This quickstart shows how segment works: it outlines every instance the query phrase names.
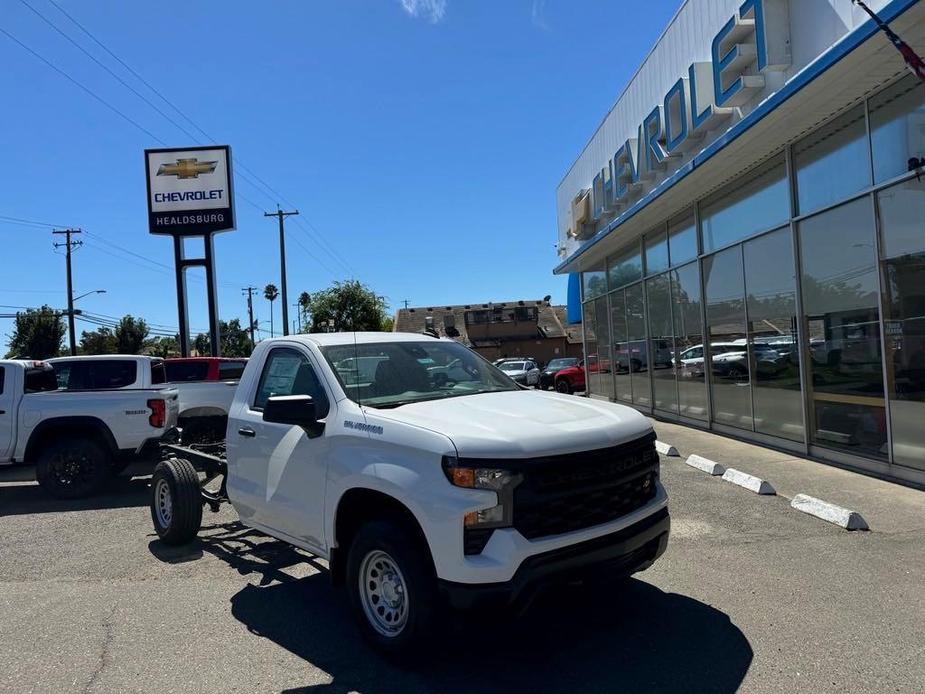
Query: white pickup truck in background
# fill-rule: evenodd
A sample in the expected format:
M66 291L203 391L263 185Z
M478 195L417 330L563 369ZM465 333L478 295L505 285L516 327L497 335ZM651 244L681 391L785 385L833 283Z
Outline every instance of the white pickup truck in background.
M56 358L49 360L57 375L59 388L68 390L93 389L127 389L148 388L168 383L177 389L179 410L177 424L183 431L184 440L188 442L216 441L224 438L228 415L238 381L246 363L245 359L227 359L207 357L168 359L139 355L94 355Z
M60 498L75 498L89 495L99 490L132 459L149 451L156 452L161 441L175 427L178 410L177 389L164 385L115 389L59 389L56 373L48 362L25 360L0 360L0 465L18 463L35 463L37 481L48 493Z

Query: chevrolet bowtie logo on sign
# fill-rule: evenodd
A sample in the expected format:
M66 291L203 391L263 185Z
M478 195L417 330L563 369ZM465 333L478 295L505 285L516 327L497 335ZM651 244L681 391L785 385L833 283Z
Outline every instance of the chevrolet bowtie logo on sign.
M201 236L234 228L234 223L230 147L221 145L145 150L150 233L180 236Z
M191 158L187 159L177 159L175 164L161 164L157 172L156 176L177 176L178 179L183 179L198 178L200 174L210 174L214 172L218 163L217 161L211 161L199 162L197 158Z

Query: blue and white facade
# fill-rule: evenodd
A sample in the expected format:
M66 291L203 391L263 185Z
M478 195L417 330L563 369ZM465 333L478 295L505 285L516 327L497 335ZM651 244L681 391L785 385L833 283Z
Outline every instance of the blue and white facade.
M627 403L647 412L910 483L925 485L925 180L925 87L909 75L897 50L851 0L686 0L557 188L560 273L580 272L589 395ZM917 0L872 0L868 4L920 54L925 52L925 5Z

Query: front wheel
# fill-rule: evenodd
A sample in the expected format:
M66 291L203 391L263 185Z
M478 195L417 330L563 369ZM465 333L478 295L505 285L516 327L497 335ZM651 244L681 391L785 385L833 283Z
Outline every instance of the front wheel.
M565 394L572 394L572 389L570 384L567 380L563 378L556 381L555 388L557 392Z
M350 547L347 562L347 584L351 606L362 634L372 645L388 655L401 657L423 649L433 636L437 624L438 596L436 577L427 546L413 530L390 521L376 521L364 525L358 532Z
M151 516L157 534L164 543L170 545L179 545L187 543L194 539L201 526L203 506L199 476L194 466L188 460L172 458L161 462L156 466L152 479Z

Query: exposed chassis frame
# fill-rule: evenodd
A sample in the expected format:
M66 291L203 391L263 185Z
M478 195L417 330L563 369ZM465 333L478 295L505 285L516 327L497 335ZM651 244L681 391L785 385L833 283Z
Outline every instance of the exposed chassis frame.
M187 459L195 466L203 470L207 476L200 483L202 500L214 514L218 512L221 504L229 502L227 491L227 463L225 457L225 444L222 442L214 444L200 444L195 447L176 444L164 444L163 449L165 457L174 457ZM221 480L219 490L214 492L206 488L208 484L220 476Z

